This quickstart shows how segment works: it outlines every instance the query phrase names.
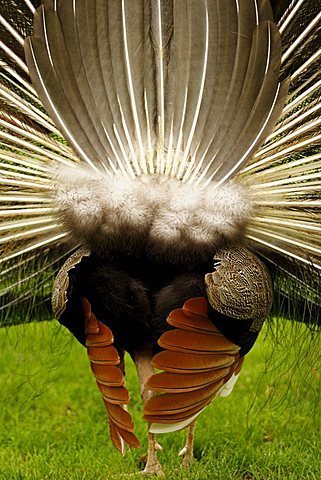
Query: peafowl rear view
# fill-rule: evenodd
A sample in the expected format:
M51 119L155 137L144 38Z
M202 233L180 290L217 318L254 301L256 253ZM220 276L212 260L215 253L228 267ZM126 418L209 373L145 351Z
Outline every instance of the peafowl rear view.
M156 434L189 428L186 445L182 451L184 467L193 459L193 436L196 418L215 397L229 395L238 377L244 357L253 346L265 319L276 315L320 327L321 214L320 83L321 5L313 0L270 3L266 0L90 0L3 0L0 7L0 51L1 271L1 323L8 326L14 318L34 320L50 315L49 297L56 317L86 347L90 364L108 413L111 440L118 451L140 446L128 408L129 394L125 386L124 354L128 351L136 365L148 430L148 458L144 474L163 474L157 456Z

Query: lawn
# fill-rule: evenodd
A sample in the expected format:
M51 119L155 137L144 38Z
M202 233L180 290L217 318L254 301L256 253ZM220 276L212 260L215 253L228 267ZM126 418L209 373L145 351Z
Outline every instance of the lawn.
M141 450L127 451L125 459L113 448L108 437L107 416L87 360L85 350L53 321L0 330L0 345L1 351L0 370L1 414L0 425L0 478L7 480L83 479L92 480L121 478L130 473L135 473L130 478L138 478L146 448L146 427L142 419L140 401L136 383L134 366L128 358L127 383L132 395L131 409L136 425L136 432L143 444ZM273 340L264 331L244 365L239 381L230 397L216 399L200 417L197 426L195 452L196 460L189 471L182 470L177 454L184 444L185 431L159 437L164 450L159 456L168 479L267 480L277 479L292 480L304 479L321 480L320 364L314 364L311 344L301 347L299 338L305 335L305 327L296 328L293 332L287 325L279 338ZM315 341L312 346L318 351L321 341Z

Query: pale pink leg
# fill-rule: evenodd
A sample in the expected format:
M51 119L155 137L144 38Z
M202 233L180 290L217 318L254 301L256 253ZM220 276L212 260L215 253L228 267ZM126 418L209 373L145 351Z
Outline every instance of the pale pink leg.
M150 399L153 393L145 388L146 382L150 376L154 373L152 368L151 363L152 356L150 352L140 352L135 354L134 359L138 375L140 387L141 396L144 404ZM161 466L157 458L157 451L162 449L156 441L156 435L148 432L148 448L147 461L146 465L144 469L141 473L144 475L154 475L163 476L164 474Z
M194 457L193 454L194 437L195 429L195 419L190 425L188 429L186 441L186 443L183 449L179 452L179 456L183 456L183 464L182 462L183 468L187 469L193 462Z
M144 469L141 473L144 475L155 475L162 476L165 474L164 473L160 464L157 458L157 451L159 447L156 441L156 435L149 432L148 433L148 448L147 461L146 465Z

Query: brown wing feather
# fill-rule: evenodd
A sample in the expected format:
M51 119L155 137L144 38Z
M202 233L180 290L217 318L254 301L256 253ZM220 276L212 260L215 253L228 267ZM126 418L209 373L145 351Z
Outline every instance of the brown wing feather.
M110 416L116 425L117 426L125 430L133 433L134 431L134 425L130 415L122 406L113 404L104 400L105 405Z
M204 331L210 333L215 332L219 333L219 331L207 316L207 304L204 297L204 299L198 302L194 301L197 299L191 299L185 302L183 308L176 309L171 312L168 317L167 322L172 326L186 330L199 331ZM195 321L196 317L198 319L196 325Z
M186 301L183 306L182 310L185 312L190 312L194 317L197 315L207 317L208 309L208 305L206 300L205 297L195 297L197 298L192 298Z
M101 393L104 399L108 402L121 405L128 404L130 399L128 390L125 387L121 386L107 386L97 381L98 386Z
M120 435L129 446L133 448L140 448L140 443L136 436L133 433L119 427L116 427Z
M177 392L177 393L193 391L206 386L224 377L229 374L231 368L227 367L225 368L216 369L205 372L186 374L163 372L153 376L146 382L146 387L154 391L174 393Z
M120 362L120 358L117 351L114 347L110 346L102 346L104 347L98 346L95 347L91 346L87 346L87 352L89 358L92 363L96 363L102 365L118 365Z
M233 355L225 354L214 354L192 355L188 353L166 350L155 355L152 360L152 366L155 368L164 370L169 372L186 373L193 373L206 372L206 371L231 365L234 363L234 359Z
M187 301L181 309L177 309L171 312L167 320L169 324L176 327L161 336L158 343L165 350L155 355L152 361L152 366L165 371L153 375L147 382L147 388L158 393L147 402L144 409L144 418L150 423L152 431L157 424L169 425L169 431L187 426L212 400L233 375L239 373L243 359L239 355L240 347L235 344L222 335L207 316L207 303L205 298L194 298Z
M211 399L214 393L218 391L224 383L223 379L220 380L198 390L189 392L164 394L155 396L150 399L144 410L147 416L156 412L160 415L165 415L183 412L197 405L202 403L208 399Z
M179 412L172 414L167 412L166 416L159 414L158 415L154 413L151 415L146 414L144 418L151 423L155 423L167 425L168 424L174 424L179 422L188 420L201 411L211 402L212 397L204 399L205 400L196 404L189 408L186 408Z
M105 365L101 365L93 363L92 362L91 367L92 371L97 381L101 384L109 386L124 386L124 377L119 367L115 366L109 366L107 369Z
M161 347L174 351L193 352L199 354L218 353L222 352L227 353L238 353L239 347L225 337L220 333L199 333L195 331L185 331L180 329L176 329L164 333L160 338L158 342Z
M82 302L85 319L86 345L92 371L96 379L98 387L102 395L104 403L106 407L109 418L109 423L110 437L114 446L123 454L124 452L124 441L131 447L140 447L139 441L134 434L134 426L130 414L124 410L123 406L129 403L129 394L124 385L124 376L119 367L120 359L118 352L113 345L113 335L110 329L96 318L87 299L82 298Z
M104 347L105 346L110 346L113 342L113 336L111 330L106 326L100 322L99 321L99 325L98 332L92 333L87 334L86 341L86 345L87 347L94 346Z
M109 418L109 428L110 438L115 448L123 455L124 453L124 442L123 442L120 434L115 423L113 422L111 418Z

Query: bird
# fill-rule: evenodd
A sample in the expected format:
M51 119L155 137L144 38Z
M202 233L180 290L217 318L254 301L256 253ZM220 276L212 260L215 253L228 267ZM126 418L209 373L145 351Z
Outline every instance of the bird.
M186 444L181 452L184 468L192 463L195 422L215 397L230 394L265 320L276 315L307 324L311 329L320 327L321 214L320 81L321 6L313 0L176 0L2 0L0 8L0 157L1 167L0 244L1 284L0 325L50 318L53 314L87 350L89 363L107 410L111 442L124 455L126 446L140 448L128 407L130 396L125 383L125 352L131 356L136 366L148 434L148 454L144 475L164 475L156 452L161 448L155 435L188 428Z

